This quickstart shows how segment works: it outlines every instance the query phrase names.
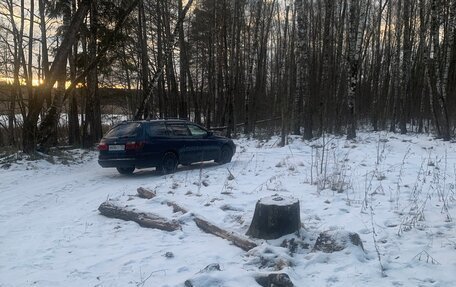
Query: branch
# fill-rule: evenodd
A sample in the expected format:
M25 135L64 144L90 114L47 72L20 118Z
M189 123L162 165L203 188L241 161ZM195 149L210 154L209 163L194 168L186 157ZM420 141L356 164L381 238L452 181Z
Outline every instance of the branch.
M149 101L152 94L153 89L156 85L158 83L158 79L162 76L165 63L167 58L171 56L173 50L176 43L176 35L178 32L179 26L184 20L187 13L189 9L192 4L193 0L189 0L183 10L182 13L178 19L177 23L173 32L169 40L168 50L166 52L164 56L164 60L161 64L161 66L157 68L157 70L152 79L150 86L149 92L142 100L135 114L134 119L139 120L143 115L146 103Z
M93 60L83 72L78 76L76 78L65 91L65 96L64 94L63 102L65 101L71 92L76 86L80 82L88 75L91 70L97 66L97 65L105 55L110 48L112 47L124 23L129 15L138 4L140 0L134 0L128 7L119 17L120 19L116 24L115 28L107 37L104 43L101 44L102 47L98 53L97 57Z
M76 39L76 36L80 29L89 10L91 1L89 0L82 0L80 4L78 9L72 19L66 34L61 44L58 49L49 73L50 77L46 81L44 85L45 89L51 89L54 85L58 77L63 65L66 65L66 61L69 52L73 46Z

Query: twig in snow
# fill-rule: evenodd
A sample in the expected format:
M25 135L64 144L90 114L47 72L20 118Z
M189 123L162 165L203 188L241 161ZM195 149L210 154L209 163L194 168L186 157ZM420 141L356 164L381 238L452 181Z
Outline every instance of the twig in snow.
M413 257L413 259L418 259L418 261L425 261L426 263L430 263L436 265L441 265L438 261L433 258L427 251L424 250L422 251Z
M382 277L387 277L386 272L385 274L385 269L382 263L382 260L378 245L376 238L376 232L374 222L373 212L373 208L371 204L370 206L370 214L371 220L372 236L374 244L374 245L377 255L381 271Z
M139 287L140 287L144 286L148 279L149 280L152 276L152 275L159 272L163 272L166 273L166 270L165 269L161 269L161 270L152 271L149 275L149 276L143 279L142 276L142 271L140 271L141 278L140 282L136 282L136 286Z

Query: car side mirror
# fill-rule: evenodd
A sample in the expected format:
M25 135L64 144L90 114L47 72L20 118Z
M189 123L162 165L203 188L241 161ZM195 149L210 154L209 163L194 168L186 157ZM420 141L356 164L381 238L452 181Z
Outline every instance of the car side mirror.
M213 136L214 133L212 131L208 131L207 133L207 137Z

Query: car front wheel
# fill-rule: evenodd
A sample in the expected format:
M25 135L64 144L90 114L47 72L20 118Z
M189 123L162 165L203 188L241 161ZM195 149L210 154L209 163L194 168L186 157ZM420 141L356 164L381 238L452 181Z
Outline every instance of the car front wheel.
M172 152L167 152L163 157L160 169L163 174L167 174L174 173L177 168L178 163L177 156Z
M218 163L223 164L231 162L232 156L233 156L231 148L225 145L225 146L222 147L220 157L217 161Z
M120 174L126 175L130 175L134 172L135 168L136 167L118 167L117 170Z

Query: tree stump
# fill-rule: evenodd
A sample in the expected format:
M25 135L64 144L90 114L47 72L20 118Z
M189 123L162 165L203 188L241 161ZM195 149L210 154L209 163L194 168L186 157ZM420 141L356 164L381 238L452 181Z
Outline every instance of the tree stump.
M257 238L264 239L275 239L287 234L295 232L299 230L301 226L299 201L297 199L278 196L273 196L260 199L256 204L254 215L250 226L247 235Z

